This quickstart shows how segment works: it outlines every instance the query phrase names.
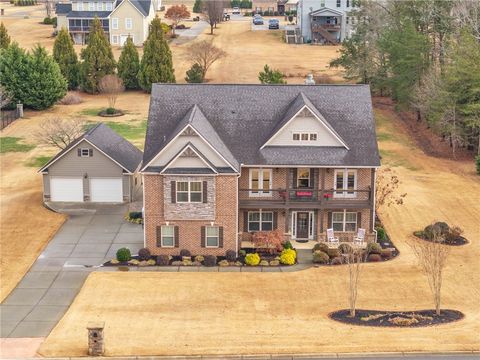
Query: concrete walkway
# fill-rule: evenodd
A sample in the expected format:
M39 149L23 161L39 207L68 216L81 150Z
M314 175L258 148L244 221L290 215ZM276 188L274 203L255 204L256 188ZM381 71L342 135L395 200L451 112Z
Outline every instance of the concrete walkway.
M122 247L128 247L134 255L143 245L143 230L141 226L124 222L123 216L127 210L126 205L102 205L89 214L71 215L17 286L0 306L1 328L0 337L38 337L47 336L66 311L82 286L89 273L104 262L115 257L116 251Z

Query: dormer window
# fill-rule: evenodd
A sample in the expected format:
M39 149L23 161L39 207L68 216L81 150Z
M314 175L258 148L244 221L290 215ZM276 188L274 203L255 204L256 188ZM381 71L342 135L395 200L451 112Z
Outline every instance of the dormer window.
M316 141L317 139L317 133L303 132L294 132L292 135L293 142L294 141Z

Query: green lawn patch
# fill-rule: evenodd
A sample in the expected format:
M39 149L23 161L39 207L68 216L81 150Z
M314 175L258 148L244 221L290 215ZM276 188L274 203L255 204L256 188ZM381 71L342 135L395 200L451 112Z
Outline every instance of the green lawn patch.
M412 171L416 171L420 169L419 168L412 165L408 160L404 158L397 152L388 150L380 149L379 151L381 158L382 165L383 164L388 165L394 167L403 167L407 169Z
M131 121L122 122L118 122L108 121L103 123L108 126L114 131L126 139L132 142L137 142L134 140L144 140L146 132L147 122L146 120L133 120ZM96 122L88 122L85 126L85 131L91 128L99 123Z
M33 158L32 158L25 162L25 165L29 167L40 168L44 166L52 157L50 156L38 156Z
M0 140L0 153L17 152L27 152L35 148L37 146L30 144L18 143L24 140L22 139L24 138L12 137L1 137Z
M393 138L392 134L387 133L383 132L377 132L377 140L380 141L389 141L393 140Z
M101 108L87 108L89 109L85 109L81 110L78 114L80 115L87 116L98 116L99 112L105 109Z

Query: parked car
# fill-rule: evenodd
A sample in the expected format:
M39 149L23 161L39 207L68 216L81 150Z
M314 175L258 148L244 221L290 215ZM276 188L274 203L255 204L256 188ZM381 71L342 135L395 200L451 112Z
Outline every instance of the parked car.
M271 29L279 29L279 20L277 19L269 19L268 24L268 28Z
M237 15L238 15L242 12L240 12L240 8L238 7L233 7L233 9L232 14Z
M264 23L264 21L262 17L260 16L254 16L253 20L253 24L256 25L263 25Z

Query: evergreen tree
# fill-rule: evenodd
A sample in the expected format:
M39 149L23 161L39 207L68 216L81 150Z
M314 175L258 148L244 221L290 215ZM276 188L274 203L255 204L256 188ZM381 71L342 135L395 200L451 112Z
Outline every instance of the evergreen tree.
M62 74L59 66L51 56L47 52L45 48L37 45L29 56L29 68L26 77L28 88L25 94L24 104L28 107L38 110L42 110L50 107L66 95L68 84Z
M29 59L28 55L24 49L20 48L16 42L13 43L5 49L0 49L0 75L1 83L7 93L12 97L11 102L14 103L18 102L23 103L28 89L28 82L25 80L30 68L29 65Z
M192 67L186 72L186 76L185 80L189 83L202 83L203 81L203 70L202 66L197 63L196 63L192 65Z
M151 92L152 83L175 83L175 78L171 52L167 42L164 37L164 33L162 28L160 19L156 16L150 25L148 38L144 44L144 53L140 65L139 76L138 80L141 88L148 92Z
M129 36L122 50L118 63L117 67L118 75L123 81L124 85L126 89L138 89L139 87L138 83L139 61L139 57L138 52L135 46L134 46L132 38Z
M195 2L193 8L193 13L202 13L201 4L201 0L195 0Z
M73 42L67 29L63 27L58 34L54 43L53 52L53 56L56 62L59 64L61 72L66 79L68 83L68 88L72 90L77 88L79 80L79 65L76 53L73 46Z
M284 76L279 70L271 69L270 69L268 65L265 65L263 70L264 71L259 73L259 79L262 84L286 84L286 80L283 80Z
M114 73L116 64L113 55L111 47L108 41L99 19L95 18L89 33L89 40L86 48L82 50L81 55L83 62L81 65L81 85L84 90L89 93L98 93L98 83L103 76Z
M11 41L6 28L3 23L2 21L0 24L0 49L5 49L9 46L10 42Z

